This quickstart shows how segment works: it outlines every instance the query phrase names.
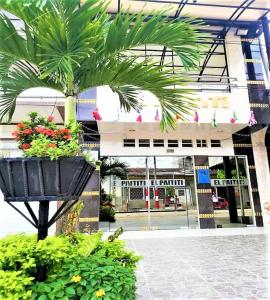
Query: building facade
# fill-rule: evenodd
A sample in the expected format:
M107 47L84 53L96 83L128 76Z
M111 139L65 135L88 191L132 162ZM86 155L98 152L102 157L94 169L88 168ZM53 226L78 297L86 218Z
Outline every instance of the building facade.
M269 171L270 139L269 127L270 121L269 71L270 53L270 39L268 15L269 9L268 1L244 1L234 0L225 5L217 1L136 1L129 1L132 9L136 12L140 7L146 11L162 8L170 2L170 17L178 19L187 14L197 16L206 23L200 29L211 34L211 40L206 42L205 56L200 63L200 69L189 73L191 81L189 88L195 91L193 96L198 106L195 112L184 121L175 116L177 124L176 129L162 132L159 127L161 112L159 103L155 96L147 92L143 92L144 104L141 111L132 111L127 113L121 109L117 96L107 87L98 87L81 94L77 102L77 120L83 123L84 133L83 148L112 165L119 162L126 164L125 178L121 180L115 176L107 176L100 178L100 172L98 168L82 196L85 206L81 214L80 225L81 231L86 228L110 230L122 226L127 230L233 227L256 226L267 226L270 222L270 175ZM58 123L63 123L63 96L47 90L37 89L25 92L19 99L12 125L2 124L0 132L0 149L3 155L20 156L10 135L15 123L26 116L28 111L37 111L45 115L53 113ZM133 48L132 54L156 59L158 64L171 69L173 75L184 72L180 59L169 49L152 45ZM110 201L115 212L115 222L99 221L100 198ZM120 9L125 9L125 3L112 1L108 9L112 14ZM97 110L102 120L96 120L92 113Z

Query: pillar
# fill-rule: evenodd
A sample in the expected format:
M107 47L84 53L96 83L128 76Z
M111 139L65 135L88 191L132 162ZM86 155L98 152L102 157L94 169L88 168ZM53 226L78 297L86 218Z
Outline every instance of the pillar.
M86 187L80 199L84 202L84 207L80 213L79 224L79 228L80 232L93 232L98 231L99 227L99 223L100 201L100 165L97 165L95 170Z
M201 229L208 229L215 228L214 213L212 198L212 192L210 178L209 165L208 156L195 156L194 158L196 177L196 189L198 202L199 220L199 224ZM201 171L206 171L205 175L208 174L209 180L207 180L203 183L200 183L198 176Z

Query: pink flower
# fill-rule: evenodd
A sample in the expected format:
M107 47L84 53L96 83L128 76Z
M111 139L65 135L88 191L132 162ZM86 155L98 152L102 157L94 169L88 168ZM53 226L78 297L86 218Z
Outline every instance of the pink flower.
M23 133L28 135L33 133L33 130L31 129L26 129L22 131Z
M49 115L47 119L50 123L51 122L55 119L54 118L51 114L50 117Z
M43 133L49 136L52 136L54 133L54 131L50 129L46 129L46 131L45 129Z
M22 144L21 148L24 150L28 149L32 146L29 145L31 144L26 143Z
M43 133L45 129L44 127L36 127L35 130L37 133Z
M25 124L21 123L17 124L17 127L21 129L24 128L25 128Z

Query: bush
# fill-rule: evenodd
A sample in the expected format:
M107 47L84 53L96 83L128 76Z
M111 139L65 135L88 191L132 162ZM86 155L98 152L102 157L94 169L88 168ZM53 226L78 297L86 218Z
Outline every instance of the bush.
M51 274L45 283L37 283L34 287L33 298L41 300L54 299L79 299L83 300L94 299L100 299L102 294L104 299L113 300L121 299L125 300L129 300L135 299L134 291L135 287L135 274L128 268L123 267L122 265L110 258L103 258L92 256L90 257L83 257L67 260L60 266L57 273ZM39 298L41 294L43 298Z
M113 207L109 206L101 206L100 209L100 221L115 222L115 211Z
M75 234L71 237L64 236L52 237L48 237L42 241L36 242L36 236L32 235L13 235L0 239L0 299L10 300L33 299L43 300L48 299L80 299L84 300L89 299L135 299L135 278L134 271L139 258L132 252L125 249L123 242L118 240L106 241L102 241L102 235L100 232L92 235L82 234ZM42 283L38 283L34 281L38 264L48 266L48 277L46 281Z

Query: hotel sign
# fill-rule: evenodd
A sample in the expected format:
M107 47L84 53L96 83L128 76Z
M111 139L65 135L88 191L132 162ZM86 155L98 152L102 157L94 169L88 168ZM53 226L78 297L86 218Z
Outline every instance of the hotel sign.
M211 185L217 187L237 186L247 186L248 184L247 179L211 179Z
M113 181L113 184L116 188L116 186L123 187L163 187L170 186L181 187L185 187L185 179L159 179L157 180L154 179L150 180L117 180Z

